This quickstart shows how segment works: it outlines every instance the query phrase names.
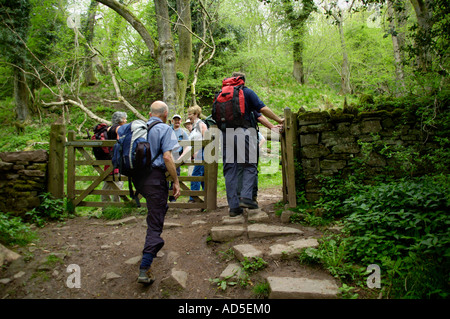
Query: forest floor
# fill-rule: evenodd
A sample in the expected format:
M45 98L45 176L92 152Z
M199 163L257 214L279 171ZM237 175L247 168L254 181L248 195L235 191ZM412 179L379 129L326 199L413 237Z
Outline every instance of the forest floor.
M146 228L145 215L135 215L129 223L113 226L108 224L110 220L99 218L77 217L60 222L47 224L45 227L37 229L39 240L24 247L12 247L22 257L0 268L0 299L56 299L60 298L79 299L174 299L245 299L261 297L253 292L253 287L266 281L267 276L306 276L318 278L329 276L323 269L302 265L295 259L270 259L266 268L251 275L248 286L233 285L223 290L210 280L218 278L230 262L239 263L230 252L233 245L250 242L261 247L297 239L298 235L249 239L245 235L225 242L215 242L210 239L211 227L222 225L222 218L228 215L226 199L218 199L218 209L204 213L197 209L169 209L165 221L165 226L162 236L166 244L154 260L152 268L157 280L149 286L137 283L139 261L145 238ZM275 216L275 204L283 198L280 188L269 188L261 191L258 202L261 209L269 214L269 224L281 225L280 217ZM162 283L169 276L173 268L187 273L186 287L181 289L172 289ZM68 279L72 272L68 269L69 265L79 265L80 288L69 288ZM296 227L304 232L303 236L319 238L322 234L318 229L290 224L289 227Z

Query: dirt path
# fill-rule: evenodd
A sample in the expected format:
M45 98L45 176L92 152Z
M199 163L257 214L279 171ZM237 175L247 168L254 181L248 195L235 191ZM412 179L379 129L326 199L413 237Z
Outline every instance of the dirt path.
M232 246L239 243L248 242L248 238L237 238L231 242L217 243L208 240L211 228L221 224L223 216L228 214L225 200L220 198L217 210L205 213L196 209L190 210L170 209L167 215L165 228L162 235L166 243L152 265L157 280L150 286L144 286L136 282L140 257L146 232L145 216L135 215L130 223L114 226L108 225L108 220L83 217L79 217L60 223L52 223L37 231L39 235L39 241L16 250L23 257L0 270L0 279L10 279L9 283L0 283L0 298L7 299L35 298L39 299L52 298L99 298L103 299L114 298L137 299L146 298L178 298L189 299L236 298L243 299L256 297L252 291L253 286L275 272L279 275L297 273L315 276L320 276L322 271L303 267L295 260L271 260L266 269L251 277L251 284L245 288L237 286L229 287L224 291L220 290L208 279L218 278L229 262L226 253ZM282 198L281 189L266 189L261 192L259 199L260 208L269 213L271 224L280 224L280 218L275 216L273 206ZM186 272L188 276L186 288L178 290L165 289L161 284L162 280L169 275L173 268ZM80 270L80 288L68 288L67 279L70 275L66 268L73 264L78 265ZM278 238L254 239L260 245L277 243ZM321 235L317 230L294 225L310 235Z

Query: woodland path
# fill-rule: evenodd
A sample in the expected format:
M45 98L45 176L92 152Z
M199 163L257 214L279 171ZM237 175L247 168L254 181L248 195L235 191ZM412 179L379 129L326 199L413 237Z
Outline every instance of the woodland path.
M186 299L240 299L257 298L251 288L267 281L270 285L270 298L324 298L337 297L339 284L325 270L302 265L293 257L299 248L317 245L316 239L323 234L315 228L283 223L275 213L274 205L282 199L281 189L271 188L261 190L258 201L260 209L256 211L246 211L243 218L229 218L225 199L218 199L218 209L210 212L202 212L197 209L168 209L163 234L165 245L152 265L156 280L150 287L136 283L140 258L146 231L145 216L132 214L117 223L102 219L78 217L58 223L51 223L38 230L39 240L27 246L14 249L22 257L0 269L0 299L20 299L24 298L41 299L75 298L88 299L154 299L169 298ZM267 267L250 275L247 287L229 284L224 291L209 279L224 277L229 282L234 281L225 272L239 265L244 256L260 256L267 262ZM67 272L68 265L77 264L80 270L80 288L68 288L67 280L71 273Z

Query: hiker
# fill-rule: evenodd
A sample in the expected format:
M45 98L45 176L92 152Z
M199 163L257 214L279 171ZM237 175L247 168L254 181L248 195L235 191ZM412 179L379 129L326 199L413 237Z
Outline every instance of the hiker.
M134 184L137 190L146 200L148 212L147 219L147 230L138 279L138 283L149 284L154 282L155 278L151 270L151 265L158 252L164 246L164 241L161 237L165 216L168 209L168 185L166 181L166 170L173 179L173 195L176 200L180 194L180 186L172 153L173 150L178 150L180 146L174 133L170 126L165 124L154 125L147 135L147 139L150 145L152 157L156 157L152 164L152 171L148 174L138 174L134 179ZM146 125L149 125L155 121L166 123L168 115L168 107L163 101L156 101L151 105L150 118Z
M192 123L189 118L185 121L184 125L187 130L188 130L189 134L191 133L192 129Z
M201 109L198 105L189 107L187 111L189 120L192 124L192 130L189 136L189 140L194 141L199 141L203 140L205 132L207 131L207 127L205 123L200 119L201 113ZM196 165L193 170L191 176L204 176L204 165ZM204 182L191 182L191 190L196 191L200 190L200 185L204 190ZM193 156L194 160L203 161L203 148L196 152ZM184 154L190 151L192 147L187 147L183 152L183 153L180 157L184 156ZM195 202L192 196L188 202L191 203Z
M172 129L173 129L178 140L179 141L184 140L188 140L189 138L187 134L181 127L181 116L177 114L174 114L172 118ZM173 152L173 156L175 161L179 158L183 151L183 147L181 147ZM177 200L171 195L169 196L169 200L170 202L174 202ZM179 166L176 170L177 171L177 175L180 176L180 172L181 170ZM170 182L169 190L172 190L172 186L173 182Z
M106 134L108 140L117 140L119 137L117 133L120 126L126 124L127 120L127 113L118 111L113 113L112 118L112 126L109 127ZM122 189L124 182L119 180L118 178L114 178L114 181L109 182L105 181L103 184L102 190L115 190L115 187L113 187L113 183L120 189ZM111 201L110 195L101 195L102 202L107 202ZM112 195L114 202L119 202L119 195ZM110 174L118 175L118 169L116 169ZM109 166L110 165L105 165L105 171Z
M243 214L243 208L255 209L258 208L258 204L253 198L253 188L258 174L257 167L257 136L256 129L250 129L256 127L257 123L252 116L254 111L262 114L282 125L285 120L278 116L268 107L262 102L254 91L249 88L244 86L242 90L245 98L245 113L244 117L246 125L241 127L229 128L221 128L222 132L223 162L223 171L225 179L227 198L230 218ZM238 168L242 166L242 188L240 198L238 195ZM233 72L232 77L237 78L243 83L245 83L245 74L240 72ZM243 141L243 145L238 143L238 141Z
M262 124L269 129L279 134L282 127L282 124L275 125L270 122L265 116L260 113L254 112L255 117L258 122ZM242 166L238 166L238 189L237 191L239 198L242 187L243 169ZM260 151L262 146L266 141L265 137L258 131L258 155L257 153L258 159L258 163L259 161ZM253 188L253 194L252 199L257 203L258 183L258 177L257 175Z

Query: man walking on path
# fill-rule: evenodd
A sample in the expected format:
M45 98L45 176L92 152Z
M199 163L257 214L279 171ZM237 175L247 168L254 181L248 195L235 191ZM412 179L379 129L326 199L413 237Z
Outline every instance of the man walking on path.
M180 146L174 133L170 126L163 124L156 124L149 132L147 137L150 147L152 158L158 155L152 163L152 171L148 174L140 174L134 178L134 183L137 191L145 197L148 210L147 221L147 230L138 280L139 283L150 284L154 282L155 278L151 271L151 265L159 250L163 247L164 241L161 237L166 213L168 209L168 186L165 173L168 171L173 180L173 195L175 199L179 197L180 193L180 187L175 165L172 154L172 150L178 150ZM150 117L147 126L156 121L163 123L167 122L168 111L168 107L163 101L156 101L151 106Z
M251 118L253 112L261 113L267 117L283 125L284 120L278 116L268 107L262 102L254 91L244 86L243 90L245 101L245 120L254 126L247 128L242 127L234 128L228 128L222 130L223 154L223 171L225 179L227 197L229 208L229 214L232 218L243 213L243 208L258 208L257 202L253 200L253 186L258 175L257 166L257 150L258 146L257 139L257 131L253 128L257 125L255 120ZM238 168L240 165L242 169L242 189L239 198L237 189L238 181ZM238 72L234 72L232 77L240 77L245 83L245 74Z

